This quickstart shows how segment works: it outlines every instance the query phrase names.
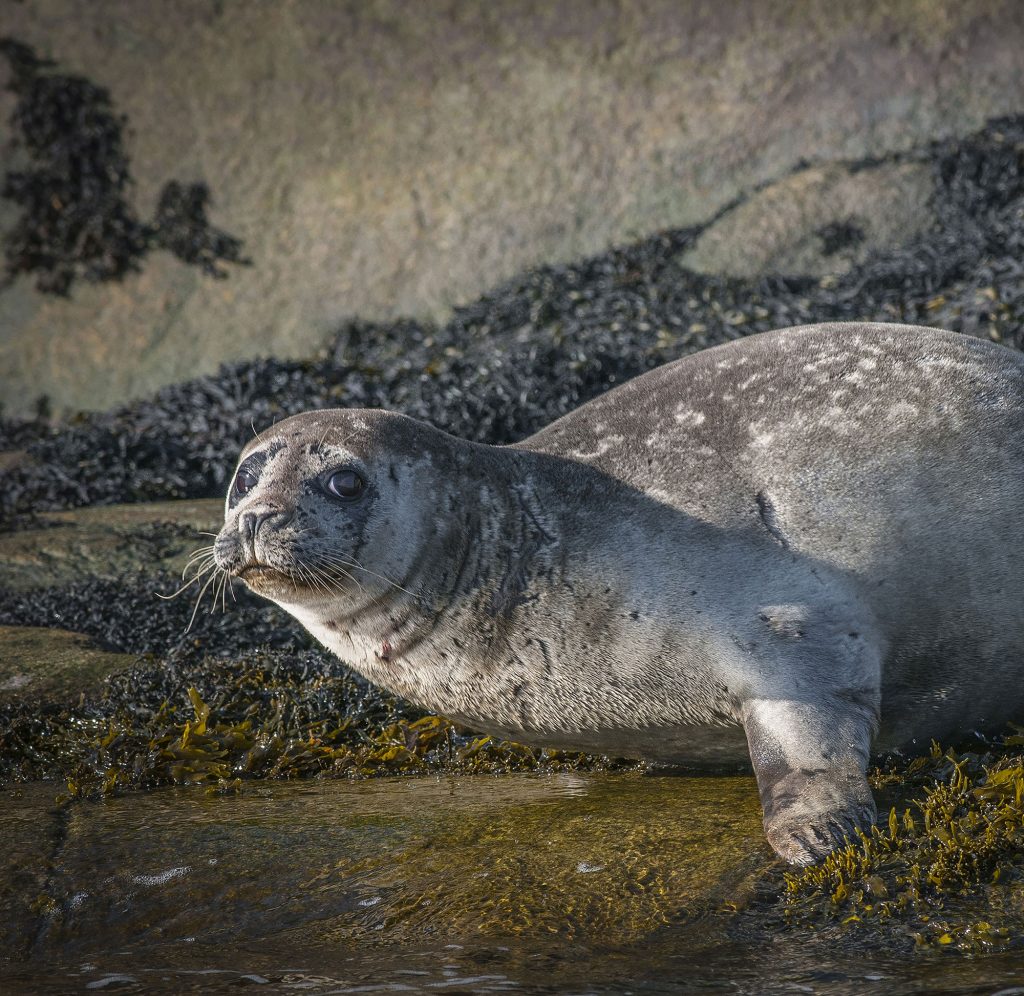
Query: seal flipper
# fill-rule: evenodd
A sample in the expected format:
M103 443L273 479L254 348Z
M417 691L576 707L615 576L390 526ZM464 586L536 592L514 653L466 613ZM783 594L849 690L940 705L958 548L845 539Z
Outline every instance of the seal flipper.
M852 838L856 829L867 829L876 819L876 807L865 775L875 721L875 709L861 703L861 696L845 697L830 696L818 701L783 699L750 699L743 704L742 717L763 808L766 837L777 853L789 863L804 865L815 863Z

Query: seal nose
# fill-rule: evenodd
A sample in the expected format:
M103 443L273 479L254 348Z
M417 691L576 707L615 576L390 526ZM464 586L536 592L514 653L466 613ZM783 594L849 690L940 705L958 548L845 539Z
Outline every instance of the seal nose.
M292 520L294 512L284 512L277 510L267 510L269 511L256 512L252 511L243 513L239 518L239 529L242 537L250 542L254 541L258 532L266 523L270 523L270 528L279 529Z

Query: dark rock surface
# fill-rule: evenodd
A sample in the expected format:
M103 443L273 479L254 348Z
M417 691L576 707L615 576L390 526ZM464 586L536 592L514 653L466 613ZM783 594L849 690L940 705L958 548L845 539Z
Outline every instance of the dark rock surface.
M202 534L217 531L222 521L223 502L212 499L187 502L152 502L120 507L102 506L69 512L39 512L21 518L18 531L0 533L0 587L12 592L61 587L88 577L112 579L141 571L178 577L188 564L190 554L210 538Z
M12 143L16 154L28 159L23 168L9 170L0 184L0 195L19 206L21 213L5 241L6 284L22 274L34 275L36 289L45 294L67 295L76 280L103 281L123 279L127 273L138 270L143 256L154 246L165 248L185 262L197 265L209 276L222 277L227 274L217 261L242 262L240 241L209 226L205 212L210 193L202 182L186 186L170 180L161 194L154 222L142 222L127 199L131 182L129 161L124 148L124 119L113 112L108 91L83 78L59 74L48 60L39 59L29 47L12 38L0 38L0 54L9 62L10 90L18 99L9 123L16 133Z
M7 626L0 625L0 705L16 702L40 702L71 699L80 694L95 691L107 678L135 663L135 656L99 650L80 634L54 628Z

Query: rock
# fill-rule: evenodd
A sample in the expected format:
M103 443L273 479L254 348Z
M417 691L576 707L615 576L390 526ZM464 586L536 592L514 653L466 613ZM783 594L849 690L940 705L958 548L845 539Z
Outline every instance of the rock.
M0 586L19 591L65 584L85 577L114 578L126 572L141 570L154 573L162 569L180 573L194 549L213 541L200 535L201 531L216 532L222 523L223 505L219 500L199 500L98 507L65 512L41 513L31 528L0 535Z
M16 701L35 700L58 702L77 698L79 694L93 691L108 677L130 666L137 659L134 655L109 652L95 648L86 637L66 630L35 627L0 626L0 704Z
M38 394L50 394L57 409L100 408L216 367L223 360L260 355L307 356L344 317L440 316L533 264L570 260L666 228L702 223L744 191L785 176L801 163L878 156L977 128L990 117L1019 112L1024 102L1021 5L1009 0L935 0L904 6L877 0L840 9L822 0L684 6L668 0L430 6L394 0L372 5L325 3L254 5L241 0L132 7L59 0L28 0L4 8L4 31L56 61L60 73L79 74L110 91L113 110L127 116L126 141L134 181L128 195L140 217L152 218L164 183L204 181L212 191L210 222L240 237L252 262L219 282L157 250L121 282L76 284L68 298L42 295L27 275L0 291L0 391L9 412L27 411ZM0 92L0 143L10 148L13 94ZM0 201L0 226L9 231L19 213L9 201Z
M701 234L692 249L680 255L681 264L699 272L749 278L769 273L818 276L845 272L874 252L895 249L929 228L934 220L929 204L933 189L931 171L926 165L914 163L889 163L854 170L842 165L807 168L766 187L725 214Z
M213 798L197 790L171 790L65 807L54 813L52 786L27 786L5 795L0 813L8 859L0 872L0 988L11 993L106 991L235 994L243 987L277 993L499 993L884 992L890 995L1011 991L1020 980L1020 949L967 957L914 957L913 944L875 945L869 932L796 929L766 903L763 885L781 886L761 837L756 790L751 779L563 776L284 784ZM756 879L760 900L735 914L731 896ZM983 900L975 898L974 921L984 916ZM928 906L934 920L947 913Z

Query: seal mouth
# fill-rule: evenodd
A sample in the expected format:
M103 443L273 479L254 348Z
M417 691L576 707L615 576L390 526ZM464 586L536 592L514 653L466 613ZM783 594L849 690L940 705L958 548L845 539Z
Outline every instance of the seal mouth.
M233 573L235 577L249 584L265 582L271 583L283 581L294 584L298 580L286 571L256 562L249 562Z

